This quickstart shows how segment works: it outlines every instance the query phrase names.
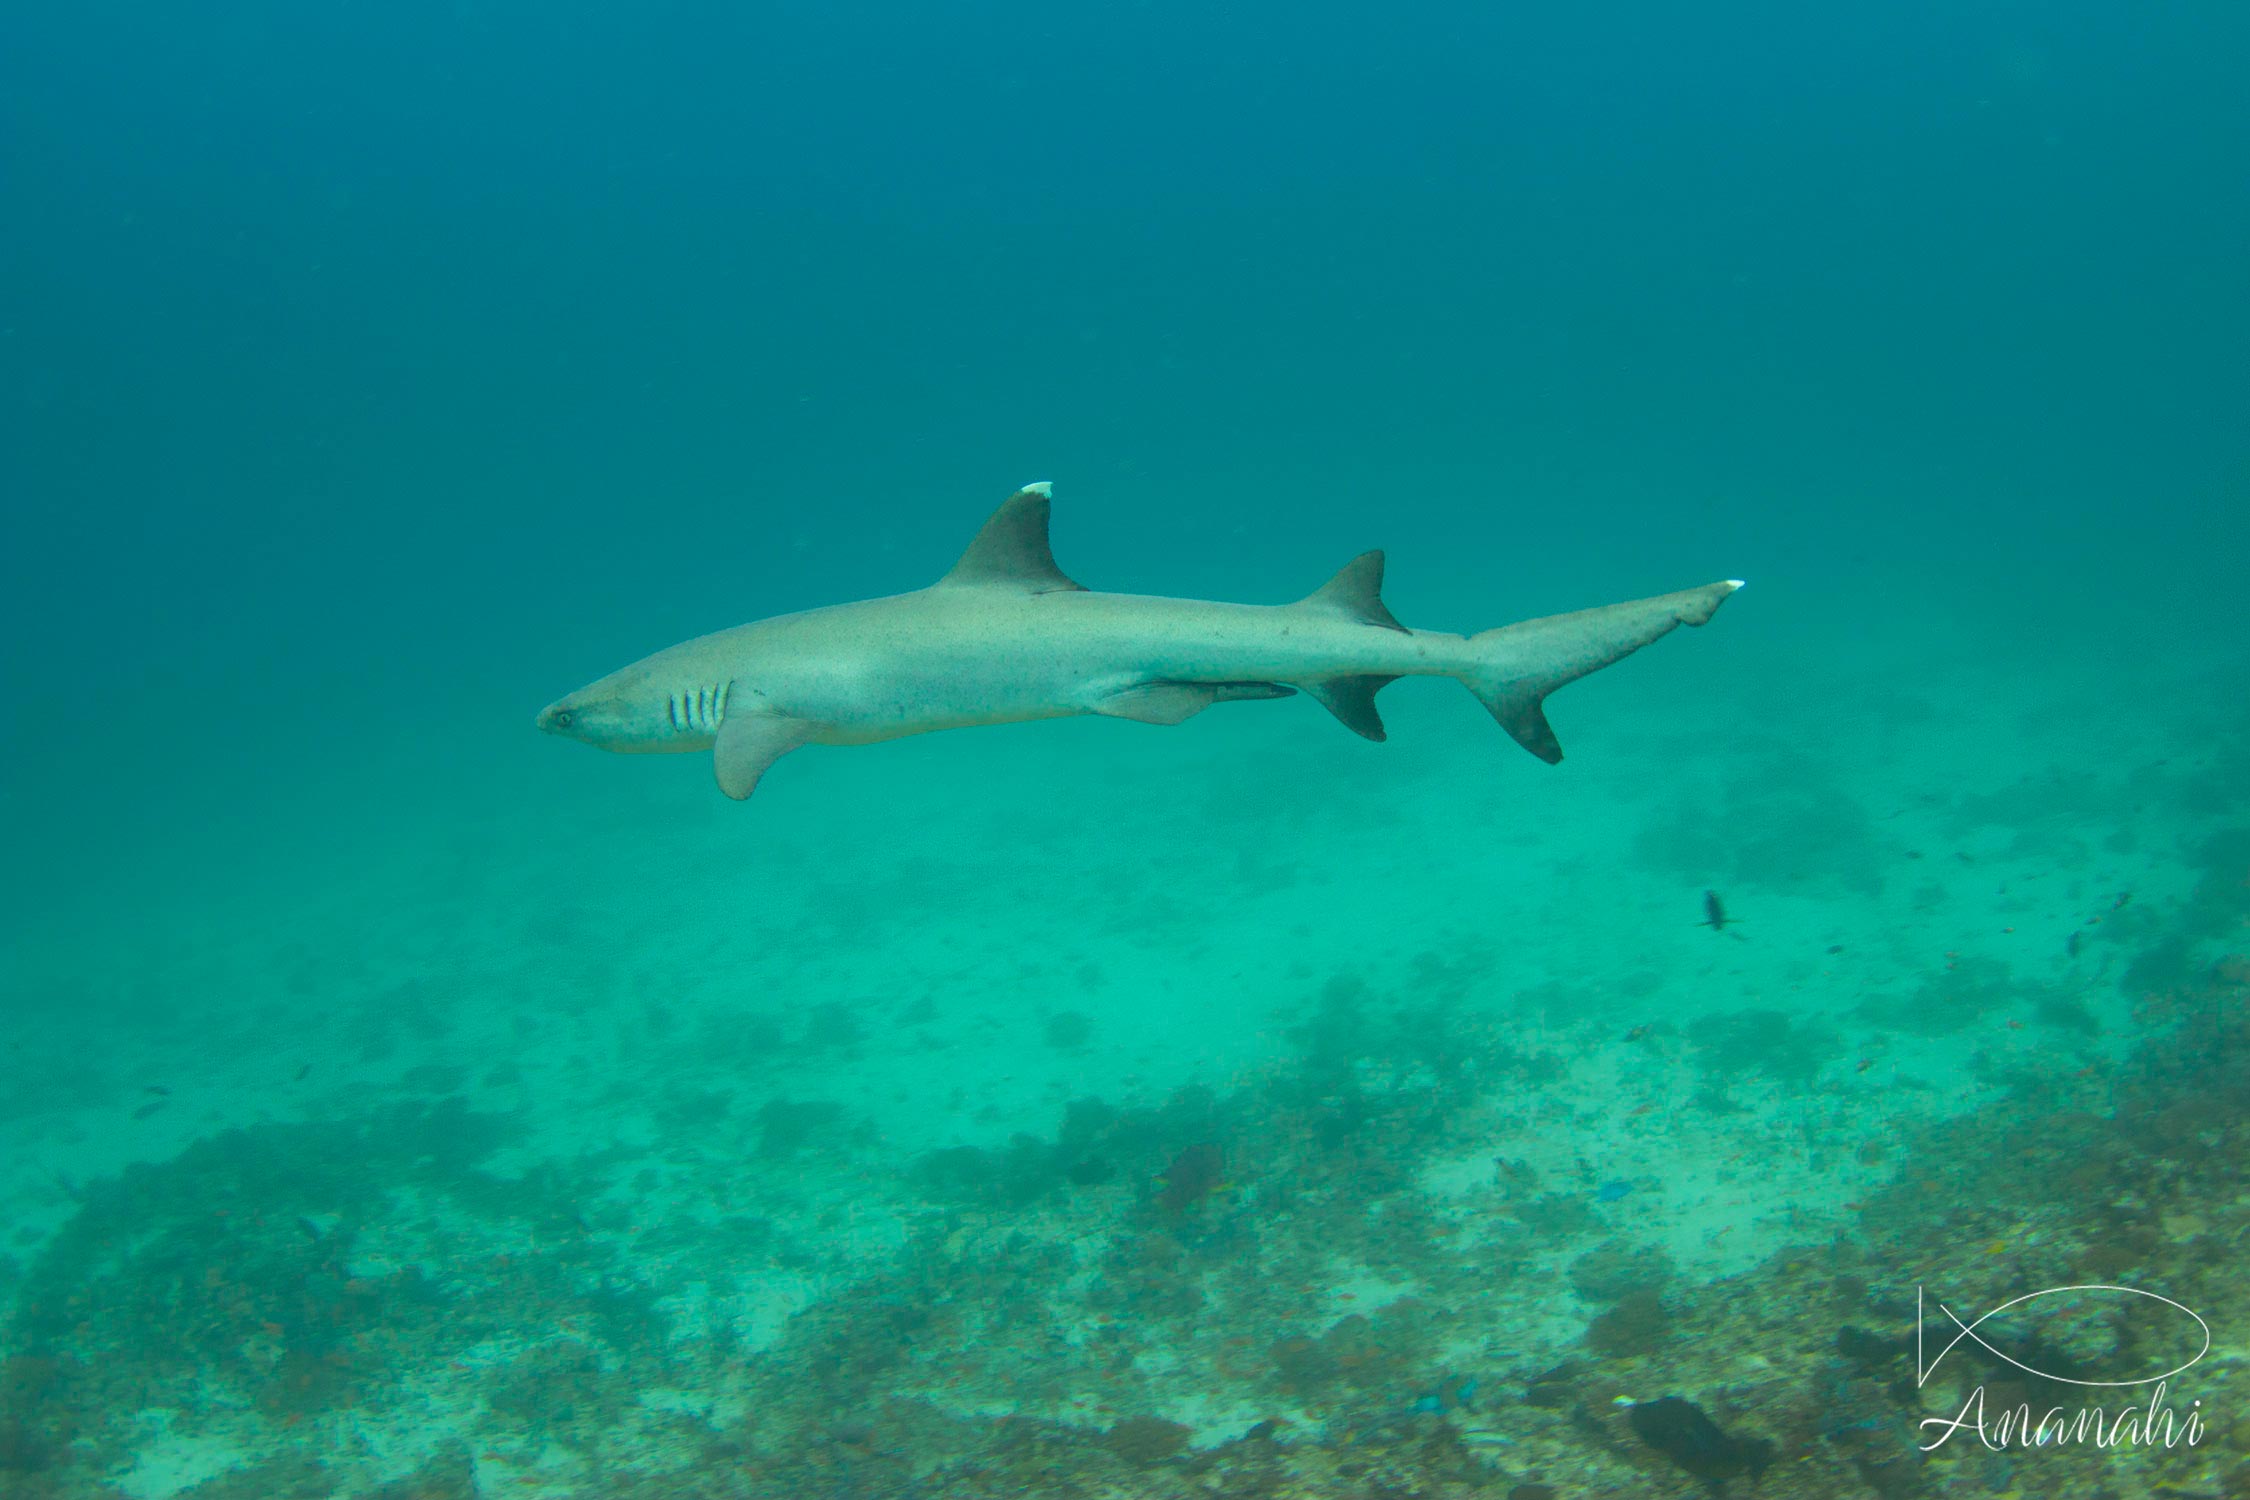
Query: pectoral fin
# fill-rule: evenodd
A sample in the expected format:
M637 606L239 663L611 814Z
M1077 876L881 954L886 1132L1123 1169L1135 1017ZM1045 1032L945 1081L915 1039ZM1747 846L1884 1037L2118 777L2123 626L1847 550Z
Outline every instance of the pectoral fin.
M740 801L750 797L767 768L782 755L808 741L810 728L803 720L757 711L729 712L717 735L714 747L714 763L718 784L727 797Z
M1203 683L1156 681L1137 684L1104 697L1091 706L1094 713L1152 724L1170 725L1179 723L1217 702L1288 697L1295 689L1272 682L1233 682Z

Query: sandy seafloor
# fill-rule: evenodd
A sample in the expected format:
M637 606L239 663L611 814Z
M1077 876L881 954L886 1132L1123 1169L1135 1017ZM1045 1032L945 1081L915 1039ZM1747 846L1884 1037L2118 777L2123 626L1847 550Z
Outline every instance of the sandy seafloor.
M5 1496L1263 1494L1706 1495L1712 1489L1624 1433L1616 1399L1684 1395L1779 1454L1750 1494L2225 1493L2226 1422L2194 1453L1911 1457L1911 1404L1816 1419L1845 1324L1896 1336L1917 1282L1977 1303L2043 1279L2042 1243L2088 1249L2124 1231L1989 1201L1930 1167L2055 1178L2005 1133L2054 1111L2102 1134L2120 1090L2209 1051L2208 1011L2152 1009L2152 967L2239 988L2250 901L2231 865L2250 816L2240 660L2087 654L2092 629L1986 649L1968 625L1925 617L1839 653L1772 637L1754 585L1706 631L1682 633L1551 705L1570 760L1550 771L1511 746L1456 686L1407 682L1384 695L1391 742L1362 744L1305 701L1228 707L1174 730L1083 720L792 756L742 808L717 797L705 759L613 760L532 734L397 812L414 757L297 768L202 857L192 835L21 938L8 982L43 1000L5 1045L15 1087L0 1132L0 1295L8 1304ZM2216 1296L2165 1256L2240 1234L2250 1202L2162 1200L2155 1156L2129 1164L2148 1224L2116 1276ZM2214 1413L2242 1391L2250 1334L2206 1304L2219 1346L2186 1380ZM1587 1339L1597 1315L1648 1291L1671 1326ZM1725 933L1698 926L1708 888L1741 920Z

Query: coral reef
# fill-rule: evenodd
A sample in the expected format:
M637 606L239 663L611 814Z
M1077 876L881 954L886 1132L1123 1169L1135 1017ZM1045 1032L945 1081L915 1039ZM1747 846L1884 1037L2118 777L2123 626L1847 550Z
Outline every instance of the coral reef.
M2191 1330L2098 1297L2029 1297L2043 1288L2119 1284L2160 1289L2224 1332L2250 1325L2237 1251L2250 1229L2250 963L2228 952L2250 914L2250 837L2212 838L2188 899L2142 924L2116 972L2143 1030L2108 1061L2013 1053L1982 1068L1990 1095L1966 1112L1877 1115L1883 1095L1838 1061L1837 1033L1753 1006L1631 1036L1581 998L1583 1019L1538 1032L1495 1012L1434 1013L1457 972L1433 960L1413 986L1330 977L1296 1025L1297 1058L1266 1076L1139 1106L1057 1096L1052 1132L925 1153L901 1171L853 1109L781 1093L751 1103L685 1090L666 1117L722 1157L729 1196L666 1209L666 1166L622 1149L577 1160L512 1161L513 1124L445 1097L226 1132L79 1191L69 1222L11 1278L0 1336L0 1494L31 1500L97 1500L162 1432L229 1432L238 1460L175 1491L184 1496L436 1497L597 1492L614 1500L982 1500L986 1497L1453 1497L1834 1500L1971 1494L2250 1495L2242 1357L2231 1336L2174 1393L2213 1414L2203 1443L1997 1453L1968 1439L1925 1452L1930 1418L2081 1403L2079 1380L2173 1367L2194 1355ZM1739 1132L1737 1156L1712 1168L1715 1195L1783 1154L1868 1184L1835 1219L1778 1217L1767 1250L1714 1273L1715 1250L1738 1225L1670 1215L1662 1151L1686 1132ZM1653 1153L1633 1164L1573 1157L1562 1097L1575 1050L1664 1078L1638 1116L1599 1086L1620 1151L1645 1133ZM1987 1327L2019 1365L1967 1343L1918 1380L1916 1291L1979 1311L2028 1296ZM1917 1000L2075 1033L2067 1007L2040 1021L2009 973L1969 966ZM347 1481L318 1461L355 1443L392 1445L386 1475ZM849 1050L855 1030L818 1016L804 1045ZM1714 1079L1745 1100L1722 1114L1694 1102Z

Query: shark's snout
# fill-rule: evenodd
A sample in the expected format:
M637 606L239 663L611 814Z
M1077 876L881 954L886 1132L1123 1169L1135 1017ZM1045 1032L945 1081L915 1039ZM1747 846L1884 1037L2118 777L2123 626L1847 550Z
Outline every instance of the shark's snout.
M566 699L550 705L540 711L535 721L537 728L548 733L574 737L580 712Z
M537 714L535 725L544 732L606 750L622 752L640 752L667 749L678 728L669 716L678 713L676 701L668 709L661 697L654 704L605 680L555 701Z

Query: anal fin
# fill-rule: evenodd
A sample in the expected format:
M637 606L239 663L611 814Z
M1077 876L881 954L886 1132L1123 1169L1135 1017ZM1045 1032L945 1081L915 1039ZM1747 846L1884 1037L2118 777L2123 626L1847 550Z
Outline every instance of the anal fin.
M1377 693L1396 679L1396 675L1362 674L1311 680L1301 684L1305 692L1323 705L1347 728L1367 739L1380 742L1388 737L1374 700Z

